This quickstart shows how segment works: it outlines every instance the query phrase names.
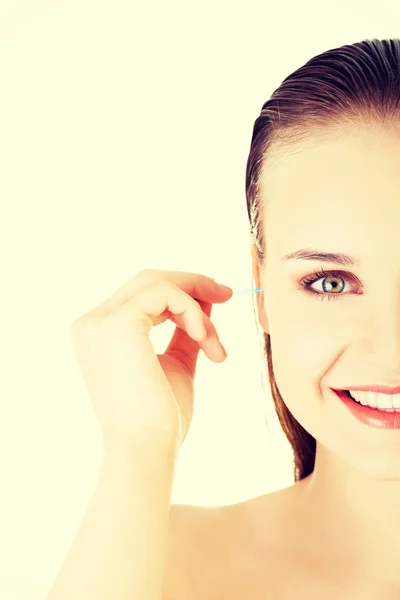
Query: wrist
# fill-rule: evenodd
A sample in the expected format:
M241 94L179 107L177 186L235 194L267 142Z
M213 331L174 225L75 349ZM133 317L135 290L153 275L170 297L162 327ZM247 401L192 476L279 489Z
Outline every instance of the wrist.
M167 461L175 463L180 449L180 445L177 439L174 441L167 439L160 438L156 439L147 437L143 439L139 437L128 442L114 439L104 440L103 445L103 455L108 461L116 460L130 463L165 462Z

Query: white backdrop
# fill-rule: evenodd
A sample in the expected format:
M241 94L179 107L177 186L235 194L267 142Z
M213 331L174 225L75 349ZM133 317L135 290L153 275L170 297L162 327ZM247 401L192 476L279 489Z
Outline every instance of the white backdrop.
M376 2L338 0L330 8L318 0L281 4L249 0L244 3L213 0L153 2L68 0L0 0L0 105L1 307L0 532L0 597L9 600L44 600L71 545L94 490L102 455L99 427L79 371L68 336L71 323L144 268L201 272L236 289L251 288L251 257L245 195L245 169L253 126L262 106L283 79L311 57L330 48L368 38L397 37L400 9L397 0L381 0L375 14ZM211 316L229 356L223 364L212 363L200 352L196 388L195 416L191 430L180 453L171 502L205 505L230 504L293 484L291 450L274 413L255 322L251 295L238 295L222 306L215 305ZM151 332L155 350L163 352L175 327L169 321ZM271 436L264 421L268 416Z

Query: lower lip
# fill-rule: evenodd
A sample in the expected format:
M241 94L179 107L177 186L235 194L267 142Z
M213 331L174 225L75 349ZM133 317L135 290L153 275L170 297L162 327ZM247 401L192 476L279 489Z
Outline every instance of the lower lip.
M361 422L371 427L386 429L400 429L400 412L385 412L378 409L365 406L351 399L344 391L338 390L332 390L343 402L353 415Z

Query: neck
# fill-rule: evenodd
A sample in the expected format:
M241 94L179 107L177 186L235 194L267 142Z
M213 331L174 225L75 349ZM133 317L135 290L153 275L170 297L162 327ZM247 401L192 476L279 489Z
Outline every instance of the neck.
M302 491L299 509L302 513L302 527L319 556L330 556L326 559L333 564L343 564L350 579L354 578L355 588L382 590L382 594L390 590L394 599L400 597L400 481L375 479L367 476L354 469L317 442L317 448L315 466L313 473L297 484Z

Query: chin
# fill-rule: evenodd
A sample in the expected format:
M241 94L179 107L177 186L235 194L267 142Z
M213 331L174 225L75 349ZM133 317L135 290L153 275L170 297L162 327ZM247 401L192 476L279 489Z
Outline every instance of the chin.
M374 459L366 461L361 459L359 464L352 462L351 467L365 476L365 477L379 481L398 481L400 484L400 463L398 455L390 460L382 454L378 458L378 456Z

